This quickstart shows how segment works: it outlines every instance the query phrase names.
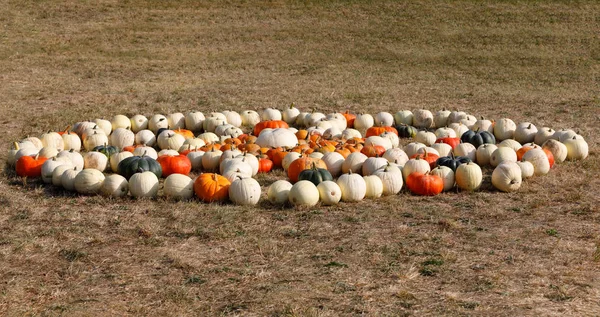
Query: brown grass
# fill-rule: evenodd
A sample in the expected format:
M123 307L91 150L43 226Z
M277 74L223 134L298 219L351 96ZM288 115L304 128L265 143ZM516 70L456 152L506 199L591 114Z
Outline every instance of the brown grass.
M556 128L576 128L589 141L592 155L585 161L560 164L547 176L530 179L517 194L501 194L490 189L488 174L483 191L472 193L450 193L427 199L406 194L353 204L303 209L281 208L263 201L257 208L158 200L112 200L99 197L82 197L33 182L24 186L9 169L0 180L0 314L7 316L185 315L308 316L372 315L377 316L477 315L484 316L591 316L599 313L600 220L598 203L600 91L599 6L595 1L566 2L342 1L149 1L0 1L0 19L0 121L4 130L0 147L6 150L13 141L51 129L58 130L77 121L122 113L127 115L251 108L282 107L294 101L302 109L369 111L427 108L434 111L446 106L493 118L505 117ZM260 180L266 187L275 177Z

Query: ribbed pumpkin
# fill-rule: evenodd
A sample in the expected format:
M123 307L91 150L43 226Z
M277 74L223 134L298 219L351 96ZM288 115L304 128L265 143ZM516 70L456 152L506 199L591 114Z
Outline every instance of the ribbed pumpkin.
M477 190L481 186L482 180L482 171L480 167L476 163L471 162L459 165L455 172L455 178L456 184L459 188L463 190L472 191Z
M110 197L118 198L124 196L128 193L129 189L128 182L124 177L118 174L111 174L105 178L100 189L100 193L105 196Z
M162 177L167 177L172 174L180 174L187 175L191 172L192 166L191 162L186 155L178 155L174 156L168 155L164 155L159 157L158 157L157 161L160 165L162 170Z
M149 171L143 171L145 172L136 173L128 180L128 184L129 190L132 196L138 198L150 198L154 197L158 194L159 186L159 180L157 176L153 173Z
M521 185L522 181L522 174L520 166L516 163L512 162L504 162L497 166L494 170L492 174L492 185L499 190L505 192L513 192L519 189Z
M163 187L164 195L167 197L175 199L188 199L194 196L194 181L189 176L181 174L172 174L165 178Z
M455 172L458 166L462 164L465 164L471 162L471 158L459 156L457 158L452 152L451 155L445 157L441 157L437 159L436 164L438 166L444 166L448 167L454 172Z
M239 178L234 181L230 185L228 190L230 199L234 204L241 205L256 205L259 201L261 194L261 189L260 185L256 179L250 178Z
M466 132L461 136L461 141L473 144L476 150L480 145L487 143L491 144L495 144L496 140L493 134L487 131L472 131L470 130Z
M317 164L313 162L311 169L306 169L300 172L298 176L298 180L306 180L310 181L317 186L324 181L332 181L333 179L332 175L328 170L324 168L320 168L315 165Z
M136 173L147 171L151 171L158 177L162 177L162 168L160 164L154 159L150 157L142 155L144 156L134 156L123 159L118 165L117 169L119 174L123 176L129 181L130 177Z
M327 167L324 161L320 159L310 158L312 157L304 156L306 157L301 157L295 160L289 165L288 170L288 176L291 182L294 183L298 181L300 173L304 170L312 168L313 164L318 168L327 169Z
M428 173L414 172L409 174L406 180L406 184L408 189L413 193L417 195L430 196L436 195L442 192L444 185L442 178L436 175L432 175Z
M336 182L340 188L342 193L341 198L342 201L350 202L354 202L362 200L366 194L366 182L360 174L355 174L350 171L347 173L342 175L338 178Z
M231 183L228 179L218 174L214 173L204 173L197 177L194 183L194 192L202 201L207 202L221 202L227 200L229 196L228 190Z

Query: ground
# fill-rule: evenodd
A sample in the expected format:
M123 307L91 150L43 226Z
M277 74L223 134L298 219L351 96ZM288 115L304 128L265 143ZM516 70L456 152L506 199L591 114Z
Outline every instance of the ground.
M6 151L15 140L61 130L78 121L124 115L178 112L281 108L293 103L303 110L368 112L448 108L494 119L505 117L543 127L576 129L590 143L590 155L586 160L557 164L548 175L528 179L517 193L506 194L493 190L487 168L482 189L474 193L452 192L429 198L416 197L404 191L396 196L328 207L300 208L274 206L263 199L256 208L165 200L108 199L97 196L81 196L33 181L25 183L7 166L0 181L0 314L4 316L198 316L221 315L266 316L467 316L595 316L600 312L600 210L598 196L600 161L598 154L600 107L600 4L592 1L192 1L0 1L0 120L3 132L0 143L0 163L5 167ZM283 173L258 177L264 190Z

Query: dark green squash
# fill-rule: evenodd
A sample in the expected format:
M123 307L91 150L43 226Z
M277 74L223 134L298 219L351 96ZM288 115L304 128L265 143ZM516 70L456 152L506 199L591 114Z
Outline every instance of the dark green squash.
M307 180L312 182L316 187L320 183L328 180L333 181L333 178L331 174L327 169L321 168L316 167L315 163L313 163L312 168L303 170L298 176L298 180Z
M451 156L447 156L441 157L436 160L436 165L439 166L444 166L449 167L453 172L454 170L454 173L459 165L468 163L472 161L470 158L466 157L455 157L453 153L451 151Z
M106 145L100 145L93 148L92 151L96 151L102 153L110 159L111 156L119 152L119 150L117 147L108 145L104 144Z
M473 144L476 149L481 145L486 143L491 144L496 144L496 140L493 134L487 131L482 131L476 130L478 131L467 130L461 137L461 141Z
M418 131L415 127L408 125L404 124L401 124L396 126L396 130L398 131L398 136L402 138L414 138L416 135Z
M140 173L142 172L149 171L155 174L159 179L162 175L162 168L159 162L152 158L148 156L143 155L141 156L133 156L126 158L119 162L117 170L120 175L124 176L127 180L136 173Z

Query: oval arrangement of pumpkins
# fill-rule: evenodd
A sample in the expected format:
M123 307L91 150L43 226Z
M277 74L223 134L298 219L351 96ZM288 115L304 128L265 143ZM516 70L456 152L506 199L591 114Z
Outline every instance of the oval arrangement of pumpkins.
M242 205L256 205L261 197L261 186L253 176L282 168L288 178L275 181L268 187L266 195L272 203L313 206L317 204L330 205L343 201L351 202L397 194L404 188L416 195L435 195L455 189L474 191L480 188L483 178L482 167L492 167L491 184L503 193L519 190L523 179L548 173L554 164L568 160L582 160L588 156L588 145L582 136L570 129L555 130L549 127L538 128L530 122L515 123L512 119L487 120L459 111L440 110L435 113L424 109L369 114L302 112L293 105L283 110L268 108L259 112L252 110L203 113L196 110L188 113L155 114L149 117L139 114L132 116L116 115L110 120L102 119L78 122L63 131L49 132L15 142L9 151L7 161L20 177L41 178L43 182L88 195L100 194L112 197L155 197L159 195L162 181L162 196L177 199L190 199L194 196L204 202L231 202ZM190 173L198 175L192 180Z

